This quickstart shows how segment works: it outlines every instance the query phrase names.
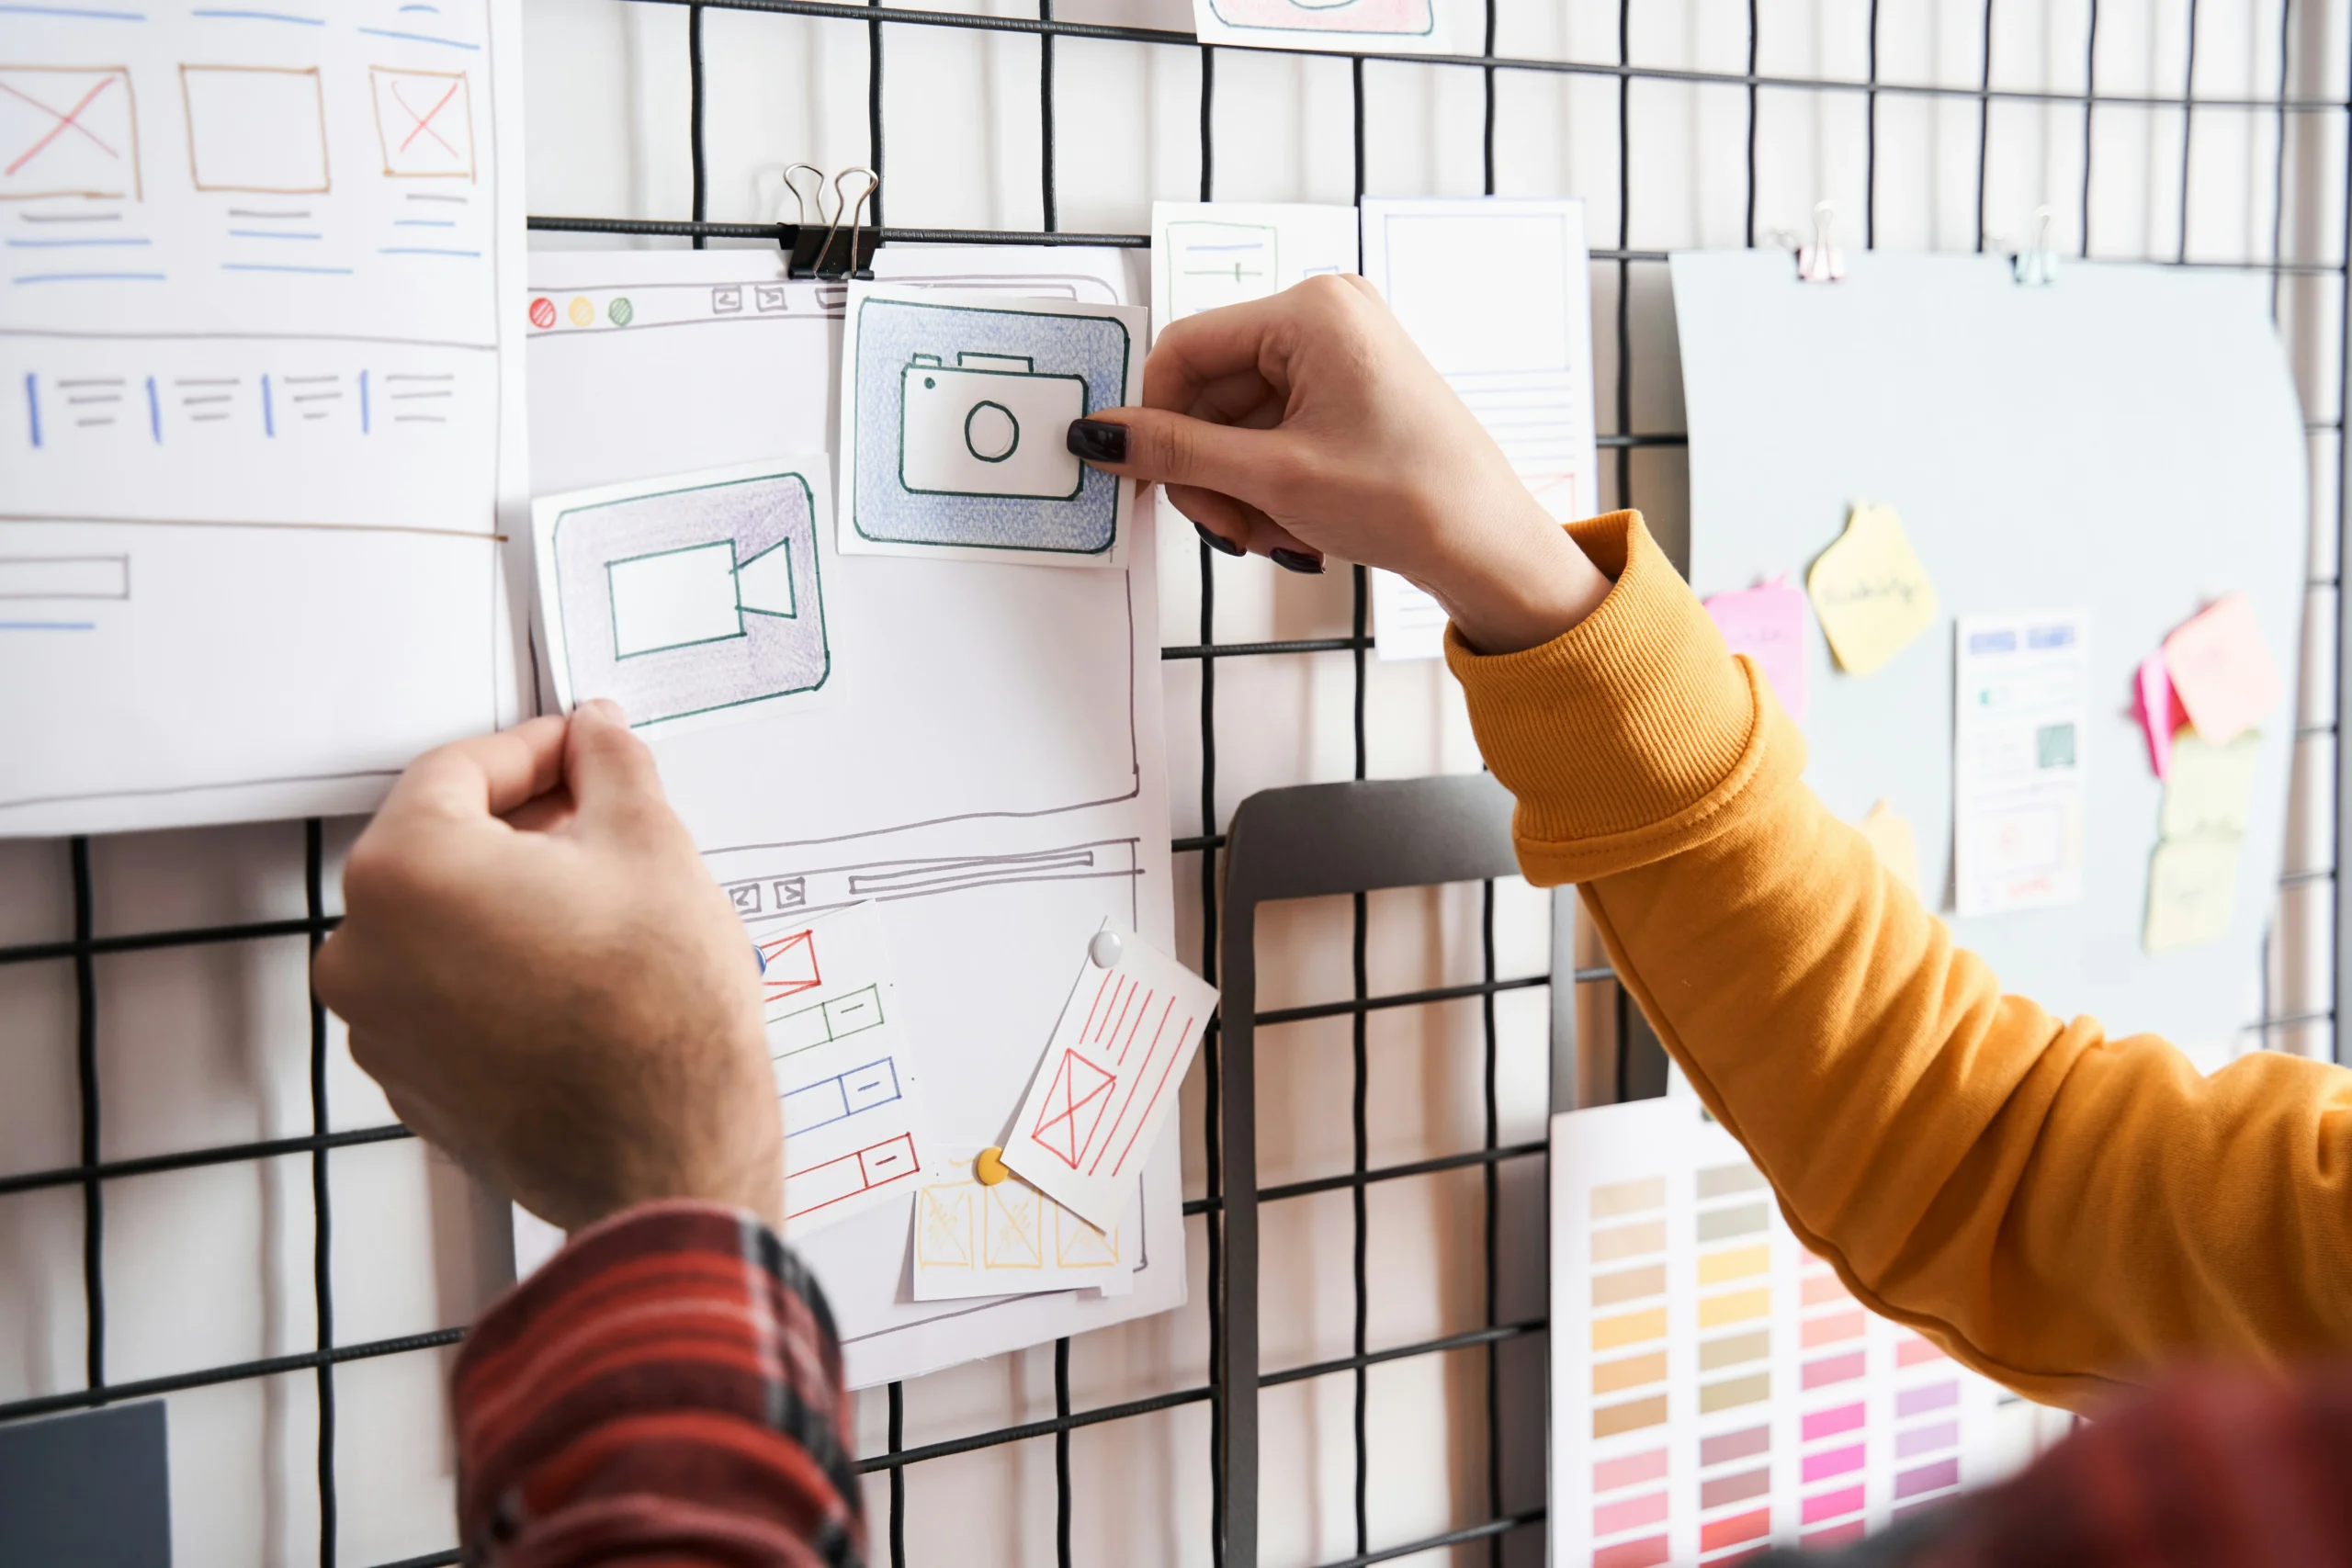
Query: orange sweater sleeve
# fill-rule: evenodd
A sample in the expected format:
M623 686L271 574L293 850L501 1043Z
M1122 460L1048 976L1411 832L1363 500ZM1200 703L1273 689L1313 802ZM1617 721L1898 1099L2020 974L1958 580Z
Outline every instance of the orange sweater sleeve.
M1736 658L1634 513L1618 513L1570 530L1616 587L1589 619L1554 641L1514 655L1479 657L1450 633L1447 649L1488 765L1516 796L1515 838L1524 872L1539 885L1577 884L1621 976L1712 1112L1738 1137L1773 1184L1791 1226L1873 1309L1918 1329L1977 1369L2037 1400L2078 1407L2185 1356L2267 1365L2352 1350L2352 1071L2258 1053L2208 1078L2160 1037L2106 1038L2095 1020L2057 1021L2030 999L2002 995L1995 976L1879 864L1860 833L1832 816L1803 783L1804 743L1750 660Z

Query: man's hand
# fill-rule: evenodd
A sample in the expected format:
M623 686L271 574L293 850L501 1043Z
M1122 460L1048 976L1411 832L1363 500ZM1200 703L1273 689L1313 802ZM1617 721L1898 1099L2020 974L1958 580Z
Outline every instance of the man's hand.
M1492 439L1419 352L1366 281L1353 276L1315 277L1270 299L1206 312L1169 324L1146 362L1142 407L1110 410L1072 426L1070 449L1098 468L1165 486L1170 501L1222 549L1262 551L1294 570L1320 570L1323 551L1396 571L1437 597L1470 644L1487 654L1515 651L1544 642L1577 624L1605 598L1611 584L1531 496Z
M349 1023L353 1058L380 1083L401 1120L546 1219L569 1230L647 1199L695 1198L732 1203L777 1221L782 1201L782 1132L751 942L662 795L652 758L610 704L589 702L568 721L552 716L426 753L411 765L352 851L345 874L345 919L318 953L313 976L320 997Z

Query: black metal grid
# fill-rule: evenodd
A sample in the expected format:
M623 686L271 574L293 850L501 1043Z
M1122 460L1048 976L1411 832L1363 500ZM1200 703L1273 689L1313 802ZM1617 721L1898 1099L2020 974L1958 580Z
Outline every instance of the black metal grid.
M324 910L321 822L306 824L306 912L301 918L97 937L87 840L70 840L71 938L0 948L0 964L71 964L75 986L80 1150L75 1165L0 1178L0 1198L69 1186L82 1190L86 1386L0 1404L0 1422L309 1369L317 1379L321 1564L338 1564L334 1369L345 1362L448 1347L462 1328L341 1345L334 1341L329 1152L411 1135L397 1125L329 1133L324 1010L311 998L311 1134L120 1160L104 1159L97 1056L98 959L131 952L302 938L313 950L335 922ZM2096 122L2101 109L2177 111L2182 116L2180 233L2173 254L2146 260L2267 272L2277 298L2286 277L2335 279L2337 414L2307 426L2335 437L2338 480L2349 477L2342 409L2352 340L2352 101L2292 94L2297 31L2313 0L2284 0L2278 36L2279 92L2273 97L2199 96L2195 91L2197 0L2188 0L2188 62L2178 96L2098 91L2098 0L2090 0L2082 93L1995 88L1991 64L1996 18L2029 10L2017 0L1984 0L1984 73L1973 88L1880 79L1880 4L1869 6L1868 73L1857 80L1760 73L1758 0L1747 5L1747 71L1733 73L1636 65L1631 55L1632 0L1620 0L1615 61L1505 57L1495 51L1498 0L1487 0L1482 51L1447 56L1351 55L1356 195L1364 193L1364 67L1368 60L1428 71L1477 70L1484 83L1485 190L1495 191L1496 82L1499 73L1540 73L1614 80L1618 94L1618 242L1591 254L1616 272L1614 431L1598 438L1615 457L1616 503L1634 505L1633 451L1685 445L1680 433L1633 431L1632 280L1636 267L1663 265L1667 253L1632 247L1630 169L1635 83L1745 88L1747 106L1747 243L1756 244L1758 92L1786 90L1865 98L1863 244L1877 241L1878 100L1896 96L1978 105L1974 249L1984 252L1986 167L1996 104L2042 105L2083 112L2080 254L2089 256ZM1354 1160L1347 1174L1260 1189L1261 1204L1347 1188L1354 1196L1356 1301L1352 1355L1259 1375L1261 1388L1349 1371L1355 1377L1355 1554L1327 1568L1348 1568L1482 1539L1498 1563L1505 1533L1541 1522L1541 1511L1503 1514L1494 1359L1487 1359L1488 1519L1420 1540L1373 1547L1366 1522L1366 1369L1380 1362L1480 1346L1542 1330L1543 1322L1497 1323L1494 1236L1499 1163L1543 1156L1543 1144L1498 1145L1494 997L1554 976L1496 976L1491 882L1484 892L1484 977L1475 984L1380 996L1369 993L1366 902L1355 897L1351 998L1259 1013L1261 1025L1346 1015L1352 1019ZM312 1168L316 1349L126 1382L107 1381L103 1238L107 1184L141 1175L308 1154ZM1200 62L1200 197L1214 198L1215 49L1181 31L1060 21L1043 0L1034 19L807 0L630 0L686 6L693 197L689 220L532 217L533 230L708 239L774 240L775 225L708 221L702 22L708 8L797 15L865 26L868 43L869 164L883 171L886 25L1035 35L1040 39L1041 231L879 228L884 242L1148 246L1148 235L1063 232L1055 226L1054 40L1064 37L1196 51ZM1366 1343L1364 1196L1368 1184L1475 1166L1483 1169L1487 1202L1486 1326L1423 1343L1374 1349ZM1365 1122L1367 1014L1477 997L1485 1011L1485 1143L1473 1153L1369 1168ZM1214 630L1216 555L1201 546L1199 642L1163 648L1164 660L1200 661L1201 834L1174 840L1175 852L1199 855L1204 974L1215 980L1218 948L1216 664L1227 659L1349 652L1354 663L1354 776L1365 776L1368 592L1363 570L1354 569L1351 632L1340 637L1220 644ZM2195 115L2211 110L2272 114L2277 128L2270 257L2246 264L2192 260L2187 252ZM1070 1563L1070 1433L1088 1427L1206 1401L1219 1424L1213 1382L1101 1408L1071 1410L1067 1338L1055 1344L1055 1416L912 1448L903 1445L904 1387L888 1386L888 1448L858 1466L889 1474L888 1517L875 1521L875 1556L903 1565L907 1469L933 1459L1051 1436L1057 1451L1058 1562ZM2289 259L2284 253L2291 124L2310 116L2340 118L2346 186L2337 260ZM1204 1060L1206 1195L1183 1205L1210 1226L1208 1301L1220 1300L1218 1058L1214 1032ZM2332 867L2288 872L2281 887L2334 883L2334 997L2352 962L2352 903ZM2297 739L2337 733L2352 661L2344 600L2326 625L2335 648L2338 722L2301 728ZM2329 809L2339 844L2352 822L2352 773L2337 758ZM1617 1085L1628 1089L1638 1076L1626 1054L1635 1038L1620 987ZM2333 1006L2251 1021L2260 1035L2335 1019ZM1213 1469L1213 1543L1223 1563L1227 1477ZM2339 563L2346 542L2346 485L2339 483L2334 525ZM381 1568L424 1568L458 1562L454 1548ZM1210 1366L1218 1366L1225 1325L1212 1305ZM1610 978L1595 968L1572 973L1577 984ZM2312 578L2312 589L2335 589L2331 574Z

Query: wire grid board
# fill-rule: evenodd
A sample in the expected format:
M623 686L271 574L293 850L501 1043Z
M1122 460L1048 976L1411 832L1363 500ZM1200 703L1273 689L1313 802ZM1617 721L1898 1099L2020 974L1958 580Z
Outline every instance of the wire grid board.
M1682 533L1682 437L1663 266L1668 246L1775 243L1835 198L1848 244L1998 250L2047 205L2062 252L2267 271L2312 422L2314 539L2293 825L2254 1041L2329 1055L2341 951L2331 847L2349 803L2335 759L2347 230L2347 6L2313 0L1943 4L1898 9L1856 0L1453 5L1455 35L1483 51L1430 62L1203 49L1165 0L1088 15L993 16L787 0L628 0L617 39L551 5L531 17L534 229L695 243L773 241L772 175L798 155L882 169L890 211L937 226L885 228L885 241L1139 245L1149 196L1330 200L1376 192L1582 194L1593 202L1594 250L1606 502L1644 506L1671 547ZM182 1562L450 1563L438 1386L465 1318L497 1278L498 1225L390 1119L300 982L300 959L334 922L336 868L351 823L0 848L0 1420L168 1393ZM876 1562L1533 1562L1541 1557L1541 1428L1496 1407L1490 1358L1542 1346L1540 1209L1510 1208L1541 1170L1542 1068L1543 901L1502 885L1350 900L1266 922L1260 1022L1294 1037L1261 1057L1259 1168L1264 1211L1265 1463L1256 1477L1219 1475L1208 1460L1220 1195L1216 1054L1206 1051L1184 1101L1193 1302L1183 1313L876 1393L860 1410ZM1174 754L1189 944L1214 977L1220 823L1259 784L1476 766L1435 671L1371 664L1362 574L1309 584L1165 540L1166 637L1171 710L1198 714ZM1105 105L1124 93L1144 101L1140 154L1111 158ZM1224 1539L1233 1487L1262 1494L1259 1540ZM1637 1077L1623 1049L1579 1070L1586 1098ZM1460 1114L1416 1121L1395 1109L1435 1082ZM578 168L607 154L628 173L619 202ZM662 218L561 217L592 200ZM805 109L800 130L773 122L778 99Z

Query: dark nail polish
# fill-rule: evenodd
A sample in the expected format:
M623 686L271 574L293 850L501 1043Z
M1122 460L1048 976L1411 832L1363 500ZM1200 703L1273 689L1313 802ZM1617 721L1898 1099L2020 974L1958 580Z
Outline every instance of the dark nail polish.
M1216 550L1228 556L1238 557L1246 553L1244 547L1227 539L1196 522L1194 526L1203 542Z
M1080 418L1069 424L1066 438L1067 450L1088 462L1124 463L1127 453L1127 432L1125 426L1116 423Z
M1292 572L1318 576L1325 571L1325 564L1320 558L1298 551L1277 547L1269 552L1269 558L1276 564Z

